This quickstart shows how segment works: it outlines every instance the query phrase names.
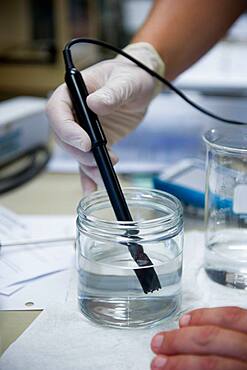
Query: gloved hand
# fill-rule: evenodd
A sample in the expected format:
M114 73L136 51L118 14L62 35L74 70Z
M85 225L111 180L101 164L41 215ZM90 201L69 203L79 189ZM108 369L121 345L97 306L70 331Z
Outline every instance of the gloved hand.
M150 102L153 97L161 91L161 84L154 79L144 71L123 56L119 55L116 58L104 61L94 65L82 71L82 75L88 90L89 94L87 98L87 103L90 109L98 115L100 120L108 142L108 148L113 164L117 163L117 157L110 149L111 145L132 131L140 122L143 118ZM91 142L86 132L76 123L71 102L66 85L62 84L55 91L51 97L47 105L47 113L49 118L58 143L74 156L79 162L81 181L85 193L95 190L97 185L101 183L100 175L91 152ZM164 75L164 64L157 52L150 44L142 42L128 45L124 50L158 73Z

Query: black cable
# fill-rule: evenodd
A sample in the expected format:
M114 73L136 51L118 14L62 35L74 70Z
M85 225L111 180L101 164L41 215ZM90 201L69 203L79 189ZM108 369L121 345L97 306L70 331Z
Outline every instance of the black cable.
M123 193L112 164L109 154L106 147L107 142L99 120L96 114L88 108L86 101L88 94L87 88L84 81L81 73L75 68L70 50L73 45L79 43L87 43L94 44L105 47L127 58L151 75L166 85L191 105L202 112L218 120L230 123L239 124L243 124L243 122L225 119L209 112L192 101L168 81L122 50L118 48L99 40L84 38L77 38L67 43L63 51L66 70L65 79L72 102L77 118L77 123L86 130L91 140L93 154L100 172L108 195L116 217L118 221L133 221ZM161 288L159 279L152 262L144 252L142 245L136 242L129 242L127 245L131 255L139 267L150 267L148 268L133 269L145 293L152 292Z
M50 158L51 154L47 147L41 145L31 149L19 156L18 159L14 159L4 164L0 165L0 170L8 170L9 172L9 167L12 165L16 166L17 162L24 160L27 160L27 164L20 169L14 171L14 173L8 175L3 177L2 178L0 174L0 194L3 194L20 186L24 184L35 176L39 174L46 166Z
M66 55L67 67L71 68L73 65L70 48L74 45L79 43L83 43L92 44L104 47L117 53L120 54L130 60L158 80L167 86L189 104L196 109L202 113L216 120L227 123L232 124L243 125L247 125L247 122L243 122L241 121L224 118L217 115L211 112L194 102L181 91L176 87L169 81L154 71L149 68L141 62L130 55L121 49L105 42L100 40L87 38L78 38L70 40L65 46L64 51Z

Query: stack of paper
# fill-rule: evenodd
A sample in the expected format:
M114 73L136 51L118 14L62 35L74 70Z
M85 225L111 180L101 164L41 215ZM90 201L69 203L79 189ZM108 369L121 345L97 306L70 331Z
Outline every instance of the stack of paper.
M36 301L37 295L35 291L38 283L41 296L43 290L40 284L47 290L57 279L53 277L48 281L48 277L64 272L58 279L68 280L69 275L67 272L74 262L74 253L73 242L65 242L9 246L4 247L4 244L26 242L34 240L52 240L58 238L73 237L75 234L74 218L62 216L45 216L19 217L13 213L1 207L0 210L0 240L2 245L0 257L0 309L10 309L24 308L26 301ZM49 302L56 292L51 291L46 295ZM27 288L29 292L28 297L23 296L24 290L20 295L20 291ZM60 298L65 297L66 293L65 288L63 294L60 293ZM22 299L15 301L19 294ZM46 306L45 303L40 306ZM55 286L57 290L57 282Z

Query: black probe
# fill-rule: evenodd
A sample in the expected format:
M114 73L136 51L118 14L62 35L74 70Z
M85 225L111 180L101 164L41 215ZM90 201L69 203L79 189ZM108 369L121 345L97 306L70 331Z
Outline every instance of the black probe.
M75 67L72 61L71 54L69 49L64 49L64 57L66 69L65 79L76 115L78 124L85 130L91 139L92 147L92 152L94 156L116 217L117 221L133 221L121 188L110 158L108 151L106 147L107 141L98 118L96 114L90 110L86 103L86 99L88 95L87 89L81 74ZM153 267L153 263L144 252L142 245L134 241L126 243L129 251L132 257L139 267L146 267L133 269L143 289L144 293L152 292L161 288L158 277ZM133 237L133 230L129 230L127 237ZM134 238L138 239L137 234Z

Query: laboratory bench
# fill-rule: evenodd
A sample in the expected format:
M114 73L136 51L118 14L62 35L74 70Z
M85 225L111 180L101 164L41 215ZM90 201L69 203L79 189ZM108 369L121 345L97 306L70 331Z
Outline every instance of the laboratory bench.
M82 196L82 192L78 174L58 174L45 172L23 186L8 193L1 195L0 204L5 207L18 214L39 215L75 215L77 206ZM40 314L41 310L29 310L23 311L0 311L0 354L29 326L36 317ZM192 230L203 230L203 220L201 217L185 215L185 231ZM122 186L133 185L129 176L120 176L120 182ZM138 186L141 185L139 180Z

